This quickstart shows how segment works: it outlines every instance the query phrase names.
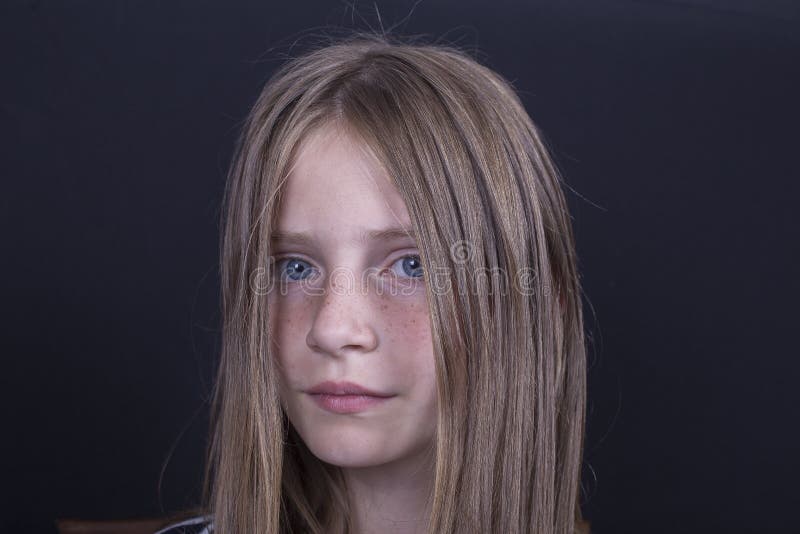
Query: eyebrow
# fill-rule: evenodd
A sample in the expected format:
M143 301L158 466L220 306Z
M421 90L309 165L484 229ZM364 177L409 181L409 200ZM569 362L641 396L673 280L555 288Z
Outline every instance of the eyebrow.
M393 241L401 239L413 239L416 243L416 234L413 229L409 229L400 227L394 227L383 229L362 231L355 242L365 243L369 241ZM278 244L292 244L312 246L315 242L315 239L305 233L293 232L287 232L276 230L271 234L271 242L273 245Z

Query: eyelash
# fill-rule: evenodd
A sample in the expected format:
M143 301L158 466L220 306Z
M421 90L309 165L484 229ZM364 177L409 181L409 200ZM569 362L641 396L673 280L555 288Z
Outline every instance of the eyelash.
M294 260L298 260L301 262L311 265L311 262L308 261L297 255L282 255L274 258L273 262L273 266L277 271L279 276L283 277L283 271L282 267L285 261ZM390 268L399 262L406 259L411 258L415 259L418 264L421 264L420 258L419 254L407 254L397 258L390 264ZM413 276L405 276L405 278L412 280L418 280L424 278L424 273L417 277ZM286 277L287 282L300 282L308 279L306 278L296 280ZM421 265L417 268L421 269Z

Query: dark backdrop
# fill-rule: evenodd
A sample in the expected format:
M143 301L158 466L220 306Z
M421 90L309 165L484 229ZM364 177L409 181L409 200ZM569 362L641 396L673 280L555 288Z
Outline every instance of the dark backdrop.
M334 36L335 28L390 27L401 33L429 34L478 51L481 59L513 82L545 136L569 184L591 337L584 510L598 534L637 532L788 532L797 529L799 355L796 344L799 174L797 170L800 19L792 2L725 1L464 2L379 2L380 22L371 3L319 2L62 2L5 0L0 11L2 191L2 409L0 528L5 532L49 532L56 517L113 518L157 515L193 505L199 492L207 426L207 401L218 343L217 219L226 170L241 120L283 55L301 51L310 31Z

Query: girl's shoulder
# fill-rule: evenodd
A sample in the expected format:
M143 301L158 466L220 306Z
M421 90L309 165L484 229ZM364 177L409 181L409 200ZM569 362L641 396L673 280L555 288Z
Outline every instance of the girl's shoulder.
M168 525L153 534L209 534L213 533L213 525L210 516L197 516L178 521Z

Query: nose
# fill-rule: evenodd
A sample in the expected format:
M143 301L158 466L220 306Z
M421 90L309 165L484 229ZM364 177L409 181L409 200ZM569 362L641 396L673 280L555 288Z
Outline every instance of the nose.
M323 294L318 296L319 302L315 317L306 339L307 345L315 351L341 357L350 352L370 353L378 346L378 337L374 323L374 314L370 309L368 286L361 286L357 277L349 276L343 271L332 273L327 282Z

